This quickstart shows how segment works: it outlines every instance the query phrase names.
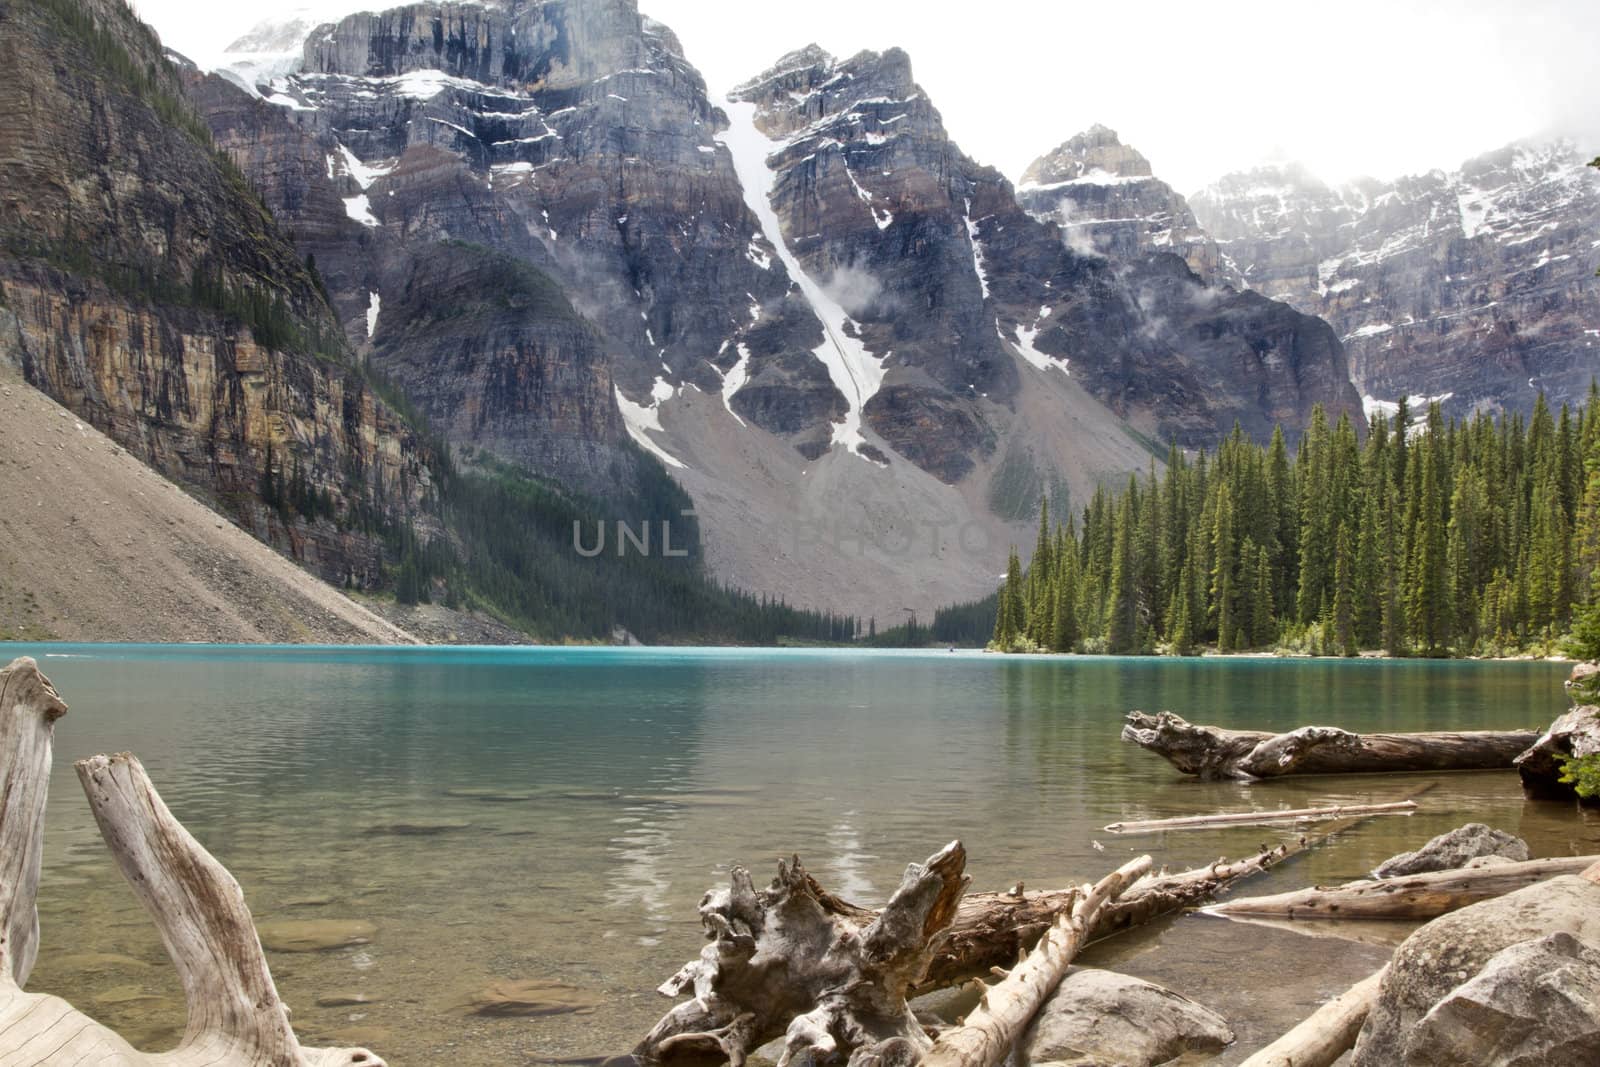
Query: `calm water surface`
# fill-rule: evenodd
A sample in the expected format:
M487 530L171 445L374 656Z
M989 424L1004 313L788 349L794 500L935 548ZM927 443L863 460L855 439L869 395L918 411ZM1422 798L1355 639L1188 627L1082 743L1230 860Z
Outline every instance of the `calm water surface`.
M1393 799L1420 779L1371 776L1202 784L1180 779L1163 761L1117 741L1125 710L1170 708L1195 721L1269 729L1324 722L1362 731L1542 727L1564 707L1561 665L997 657L976 654L713 650L387 650L13 645L0 655L34 654L73 710L58 726L41 908L43 948L30 988L63 994L148 1047L169 1048L183 1028L181 997L157 938L106 854L69 764L96 751L139 754L174 813L237 875L258 920L366 920L378 928L368 944L319 953L271 953L274 976L308 1042L369 1043L395 1064L479 1065L604 1056L625 1051L669 1004L652 990L700 948L696 902L737 861L764 878L777 855L797 852L826 886L864 903L881 903L906 865L959 836L967 845L975 888L1052 887L1096 877L1139 850L1175 867L1249 852L1284 835L1258 827L1117 839L1099 829L1109 822L1215 811ZM1233 1063L1378 964L1402 930L1364 926L1354 941L1185 916L1097 946L1086 960L1164 982L1228 1015L1241 1040L1215 1063ZM1512 773L1441 774L1416 816L1374 820L1251 884L1252 893L1359 875L1386 857L1471 818L1523 834L1539 855L1600 852L1600 822L1567 806L1524 802ZM598 998L593 1013L490 1020L465 1013L467 997L492 982L520 979L563 981ZM359 992L375 1000L359 1007L317 1007L317 999ZM394 834L403 823L433 823L437 834Z

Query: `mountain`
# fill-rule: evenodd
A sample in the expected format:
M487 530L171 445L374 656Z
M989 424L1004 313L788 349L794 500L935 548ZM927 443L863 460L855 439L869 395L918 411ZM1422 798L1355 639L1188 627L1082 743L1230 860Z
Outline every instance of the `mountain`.
M865 615L918 591L916 608L984 593L1043 492L1077 495L1148 464L1155 440L1206 443L1237 419L1263 437L1277 420L1298 428L1316 401L1356 410L1338 344L1321 324L1278 304L1214 290L1178 263L1145 265L1132 275L1069 247L1056 225L1030 218L1003 177L960 154L898 49L840 60L810 46L721 98L711 95L670 32L624 0L542 4L512 1L491 6L421 5L350 16L310 33L297 71L265 77L246 93L222 76L193 76L191 87L215 134L318 265L350 340L459 448L476 448L596 495L628 477L627 437L655 453L693 497L713 572L739 585ZM950 548L954 531L967 530L973 553Z
M1154 176L1150 162L1132 146L1124 145L1116 132L1098 123L1035 160L1025 171L1017 190L1019 202L1034 217L1056 221L1069 242L1087 253L1127 260L1156 250L1177 254L1201 279L1243 287L1241 280L1223 263L1218 248L1199 223L1184 198L1167 183Z
M1078 501L1165 456L1165 443L1203 445L1237 421L1261 438L1280 420L1295 434L1316 402L1360 414L1339 344L1323 323L1263 297L1214 285L1159 250L1127 263L1078 248L1055 222L1030 216L1005 178L961 153L898 49L840 60L810 46L722 97L711 94L668 28L641 15L632 0L416 4L315 26L299 16L252 31L217 73L172 55L115 0L48 0L10 19L26 32L6 99L3 285L28 379L331 580L488 599L505 616L603 633L607 612L628 612L659 636L700 614L789 626L756 602L697 584L707 577L802 606L894 615L989 593L1011 542L1028 543L1039 497ZM689 568L577 561L572 522L638 516L679 520L703 553Z
M161 473L218 505L244 527L331 582L375 587L383 583L383 527L417 516L435 491L430 448L344 357L340 328L320 295L318 278L193 113L155 35L118 0L41 0L0 8L6 60L0 67L0 353L29 381ZM276 506L292 492L304 507Z
M1190 198L1197 217L1248 286L1328 320L1344 339L1354 379L1370 404L1391 404L1402 396L1444 399L1447 411L1530 411L1540 390L1555 403L1580 400L1600 367L1600 321L1593 313L1600 214L1600 176L1569 141L1514 144L1468 161L1458 168L1382 182L1367 179L1331 187L1295 164L1276 165L1226 177Z

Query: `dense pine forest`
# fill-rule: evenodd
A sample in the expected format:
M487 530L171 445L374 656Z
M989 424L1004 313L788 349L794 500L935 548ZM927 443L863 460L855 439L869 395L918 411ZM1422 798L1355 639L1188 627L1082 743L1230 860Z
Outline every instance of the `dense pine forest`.
M1047 506L1041 509L1038 542L1026 572L1013 551L1006 580L994 599L944 612L945 641L966 637L993 604L990 647L1018 651L1190 654L1210 646L1221 652L1268 650L1334 655L1381 651L1392 655L1463 656L1569 651L1590 657L1600 649L1600 452L1600 396L1593 388L1584 409L1553 414L1541 396L1532 415L1445 421L1436 404L1415 421L1403 402L1394 416L1375 415L1364 443L1347 416L1331 427L1320 408L1292 455L1280 429L1264 448L1233 432L1213 455L1171 452L1164 473L1132 478L1121 493L1098 491L1079 518L1052 527Z

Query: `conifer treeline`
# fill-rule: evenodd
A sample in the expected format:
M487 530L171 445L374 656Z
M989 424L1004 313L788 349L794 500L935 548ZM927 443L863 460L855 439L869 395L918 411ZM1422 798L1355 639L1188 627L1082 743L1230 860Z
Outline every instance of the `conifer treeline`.
M1269 649L1352 655L1371 649L1398 655L1496 655L1549 647L1574 628L1600 636L1600 598L1591 588L1600 552L1600 397L1592 387L1587 407L1554 415L1541 396L1531 417L1444 419L1436 403L1416 426L1403 402L1394 417L1375 416L1364 443L1346 415L1331 427L1319 406L1293 455L1279 429L1265 448L1247 440L1237 426L1214 455L1171 452L1164 473L1132 478L1120 495L1099 489L1078 520L1053 527L1044 508L1034 555L1025 573L1014 551L996 603L992 648L1028 650L1187 654L1207 645L1224 652Z

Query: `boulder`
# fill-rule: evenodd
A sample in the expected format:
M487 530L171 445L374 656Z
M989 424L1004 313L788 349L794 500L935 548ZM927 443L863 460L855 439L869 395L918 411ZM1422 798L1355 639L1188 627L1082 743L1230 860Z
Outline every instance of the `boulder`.
M325 951L369 943L377 931L373 923L362 920L279 920L257 922L257 932L262 946L271 951L296 953Z
M1600 663L1584 662L1574 666L1565 685L1570 698L1578 705L1589 705L1600 703Z
M1431 1009L1407 1040L1405 1064L1409 1067L1450 1067L1471 1062L1512 1067L1587 1067L1600 1062L1600 953L1567 933L1557 933L1514 945L1493 956L1477 975L1457 988Z
M1094 968L1073 968L1040 1010L1018 1045L1017 1067L1041 1067L1046 1064L1076 1067L1143 1067L1167 1062L1187 1052L1215 1052L1235 1040L1226 1021L1214 1012L1170 990L1136 978Z
M1446 1061L1411 1059L1414 1032L1435 1007L1482 972L1491 959L1512 945L1565 933L1592 949L1600 950L1600 885L1579 876L1563 876L1449 913L1419 928L1396 950L1377 1003L1361 1033L1352 1058L1353 1067L1397 1067ZM1452 1062L1485 1063L1498 1062L1475 1055ZM1415 1056L1427 1054L1418 1046Z
M1373 877L1384 878L1406 876L1436 871L1459 869L1477 859L1490 856L1502 857L1509 861L1521 862L1531 858L1527 844L1522 839L1480 823L1470 823L1432 839L1415 851L1402 853L1388 859L1374 870Z
M496 981L465 996L459 1006L466 1014L491 1017L536 1016L572 1013L577 1014L591 1014L604 1000L599 994L557 981L534 979Z

